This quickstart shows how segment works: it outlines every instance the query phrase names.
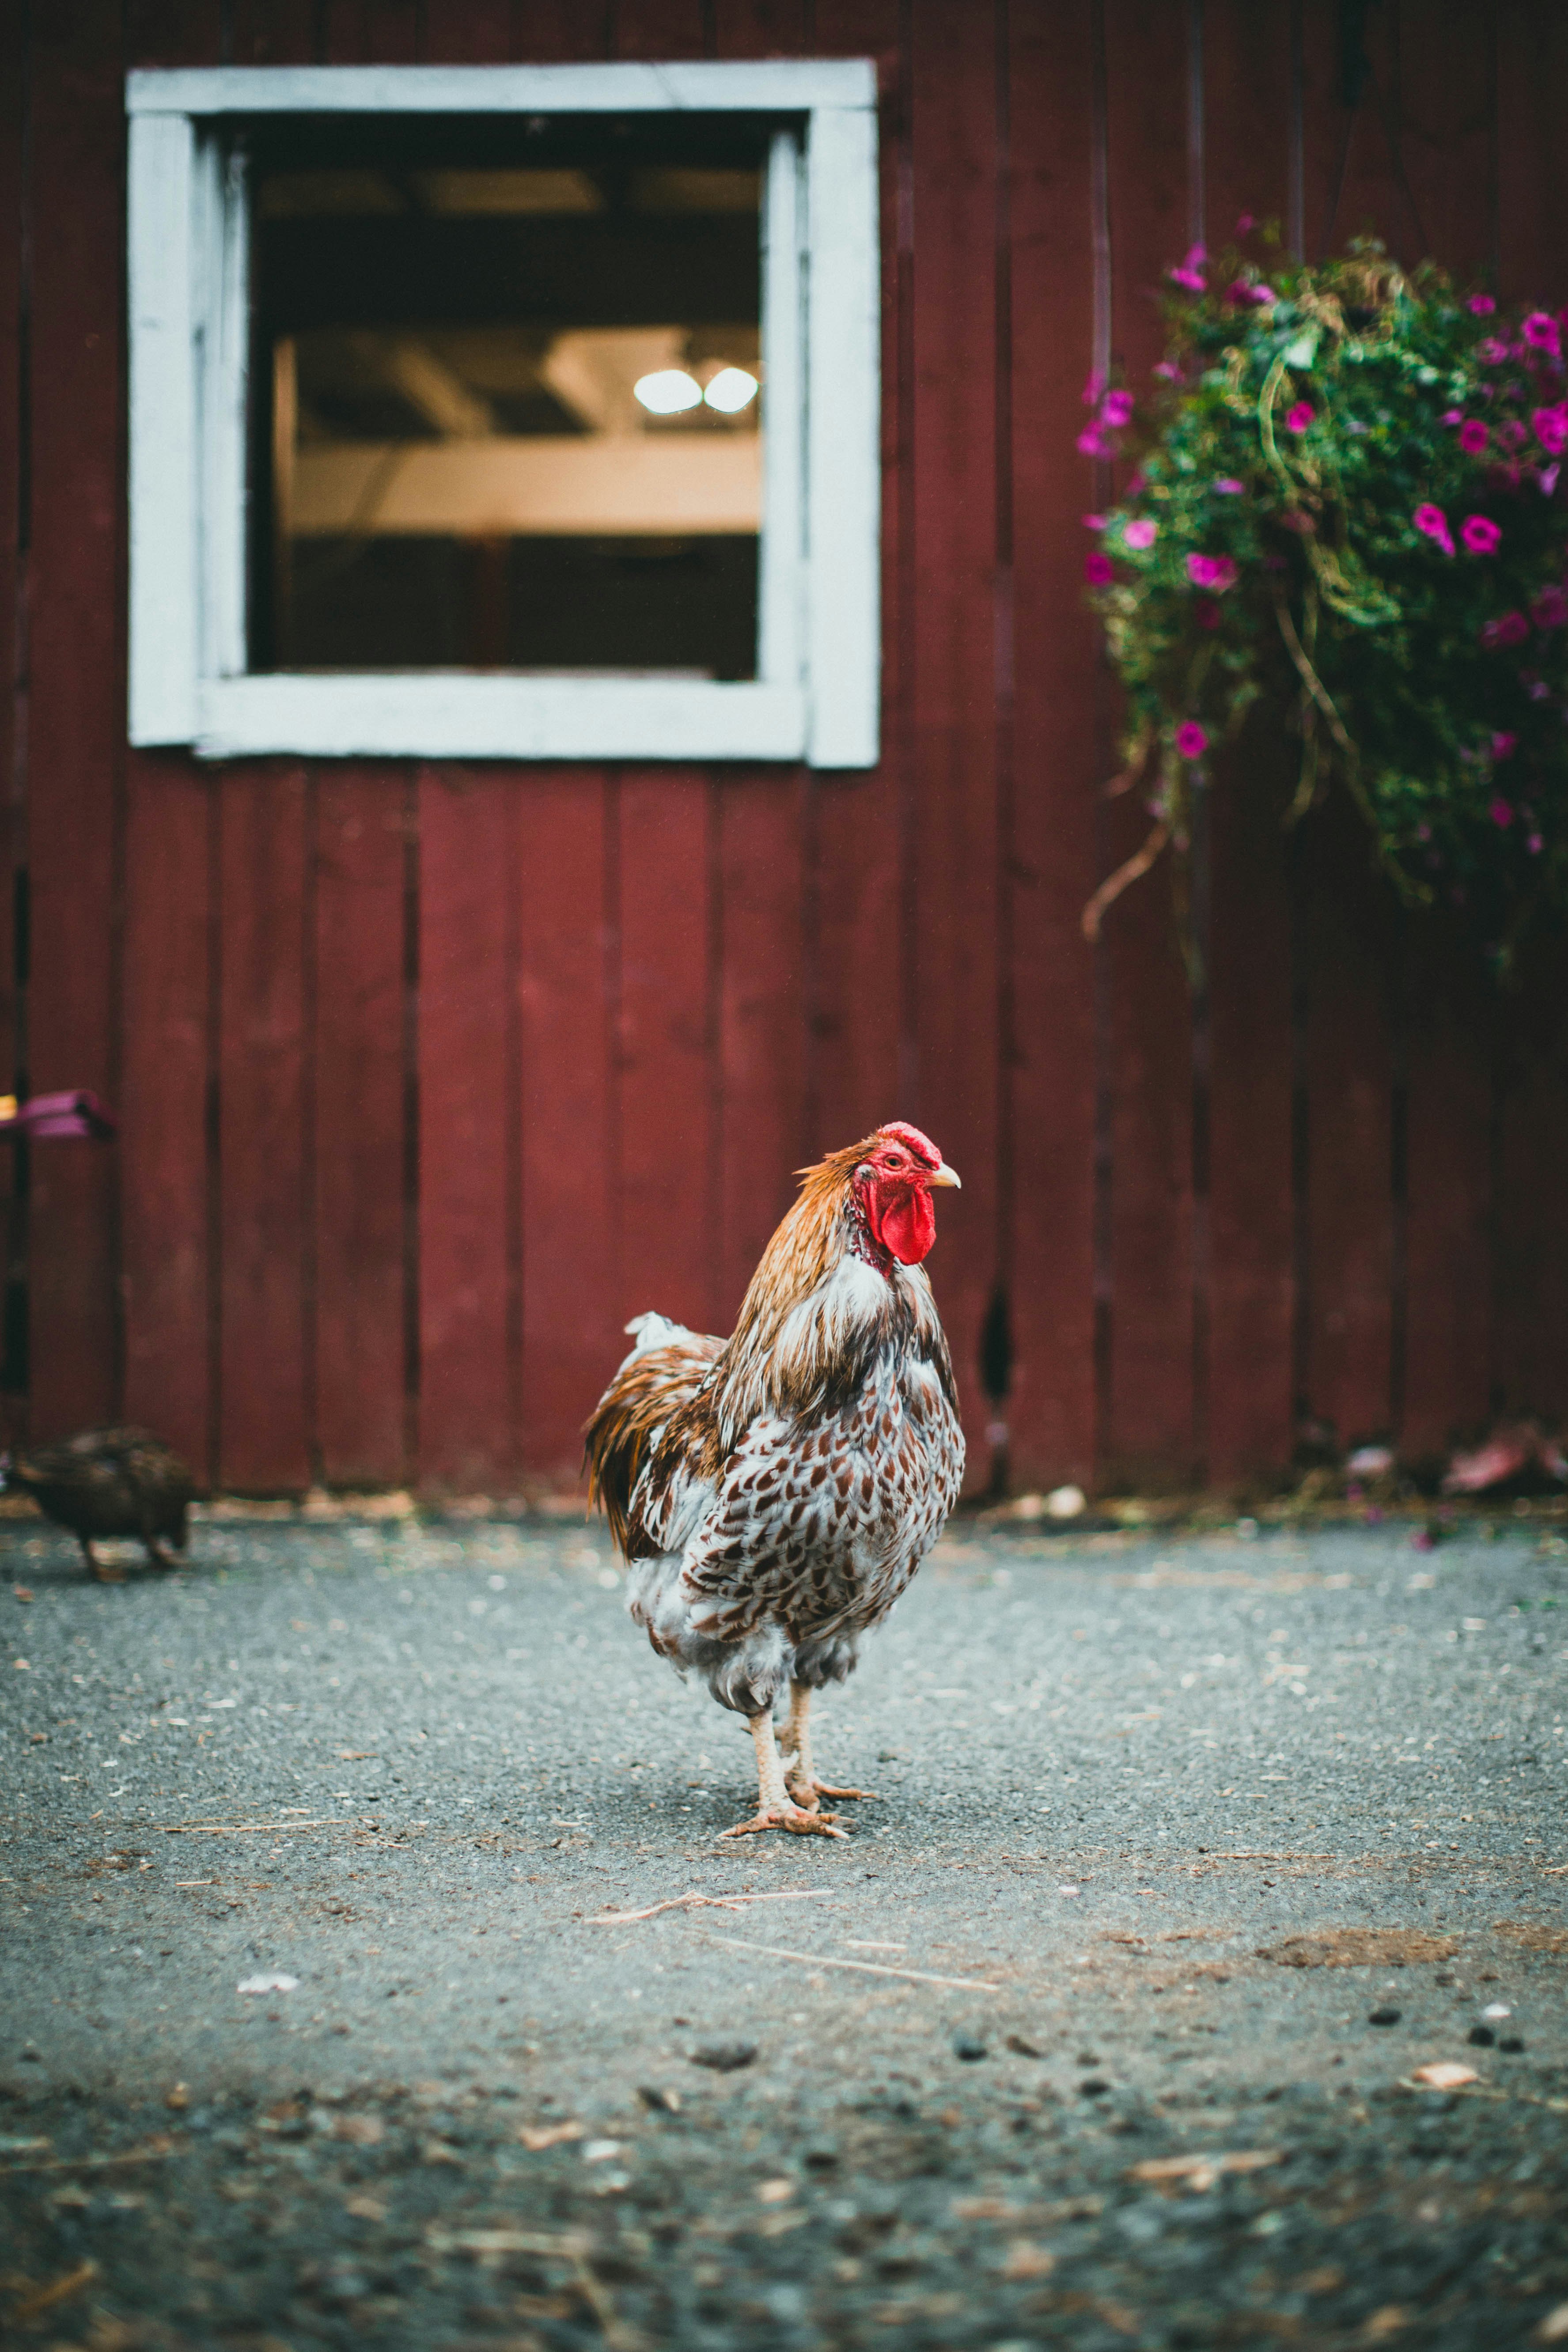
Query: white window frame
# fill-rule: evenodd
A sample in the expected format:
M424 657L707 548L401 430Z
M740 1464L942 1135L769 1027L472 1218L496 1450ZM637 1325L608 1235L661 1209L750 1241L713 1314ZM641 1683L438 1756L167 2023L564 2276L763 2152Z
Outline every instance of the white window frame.
M875 66L863 59L545 67L220 68L129 74L130 543L129 730L132 745L189 745L203 758L275 753L479 759L805 760L816 768L868 768L879 756L879 295ZM542 677L447 670L357 675L246 671L249 205L242 163L222 137L226 119L274 113L548 114L685 111L766 113L799 123L773 138L764 185L763 344L766 373L758 678L731 683L630 676Z

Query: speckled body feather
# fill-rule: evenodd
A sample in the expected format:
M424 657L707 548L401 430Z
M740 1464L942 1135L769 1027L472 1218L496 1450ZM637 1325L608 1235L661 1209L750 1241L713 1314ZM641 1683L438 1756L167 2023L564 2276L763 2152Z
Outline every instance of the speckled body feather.
M800 1196L768 1244L729 1341L694 1334L653 1314L628 1325L637 1342L604 1396L586 1433L592 1485L627 1561L630 1610L661 1655L704 1675L716 1699L750 1717L770 1707L786 1679L815 1686L852 1671L860 1636L889 1613L957 1501L964 1456L949 1354L926 1273L881 1248L868 1224L855 1179L867 1145L858 1145L806 1172Z

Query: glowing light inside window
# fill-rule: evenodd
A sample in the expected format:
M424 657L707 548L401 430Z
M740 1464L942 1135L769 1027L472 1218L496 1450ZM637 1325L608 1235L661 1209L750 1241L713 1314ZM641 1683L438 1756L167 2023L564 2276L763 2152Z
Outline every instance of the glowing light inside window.
M735 414L745 408L754 397L758 390L758 379L744 370L731 366L721 370L705 387L703 397L709 407L724 414Z
M679 414L701 404L703 394L701 388L690 375L681 369L664 369L645 375L637 381L633 388L636 399L651 413L659 415Z

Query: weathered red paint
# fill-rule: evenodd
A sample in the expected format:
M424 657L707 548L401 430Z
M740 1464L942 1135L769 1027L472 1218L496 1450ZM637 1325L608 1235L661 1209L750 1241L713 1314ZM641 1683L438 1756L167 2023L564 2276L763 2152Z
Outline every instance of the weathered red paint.
M396 1480L510 1493L564 1481L626 1315L648 1306L722 1328L800 1163L890 1117L918 1119L962 1170L931 1264L954 1346L977 1480L989 1462L978 1338L998 1285L1011 1321L1013 1480L1246 1478L1287 1458L1299 1410L1432 1453L1496 1407L1568 1411L1568 1255L1556 1199L1568 1135L1560 989L1500 1007L1433 923L1398 920L1352 824L1330 820L1300 835L1293 884L1277 815L1216 774L1208 838L1208 1010L1194 1024L1160 872L1108 915L1100 972L1077 928L1083 901L1146 823L1134 795L1102 806L1113 709L1077 583L1092 469L1072 448L1091 351L1094 54L1104 40L1114 353L1134 373L1155 353L1159 272L1201 218L1216 243L1241 209L1289 215L1298 174L1307 248L1371 224L1407 259L1428 243L1460 268L1500 258L1503 289L1568 297L1568 35L1550 1L1392 0L1366 20L1377 94L1346 124L1332 0L1262 11L1240 0L1079 0L1048 10L1013 0L621 0L618 7L237 0L226 31L234 63L860 53L879 63L884 165L884 759L870 776L771 770L247 762L226 770L123 750L122 64L216 63L225 27L200 0L89 1L0 35L0 316L32 321L25 376L0 367L0 622L10 700L0 813L0 1087L94 1086L122 1115L116 1145L32 1158L32 1395L5 1401L43 1433L124 1412L159 1425L214 1477L250 1489ZM26 872L34 912L26 1072L17 1070L11 877Z

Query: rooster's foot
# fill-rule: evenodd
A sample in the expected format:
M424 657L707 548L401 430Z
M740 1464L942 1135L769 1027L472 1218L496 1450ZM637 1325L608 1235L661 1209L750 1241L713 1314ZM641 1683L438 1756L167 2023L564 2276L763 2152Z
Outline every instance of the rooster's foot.
M790 1801L763 1809L754 1817L719 1833L723 1839L762 1832L776 1826L795 1834L816 1833L839 1839L847 1838L847 1832L836 1825L837 1816L814 1808L808 1810Z
M785 1777L789 1793L795 1802L809 1811L818 1810L816 1801L822 1797L878 1801L877 1794L859 1788L824 1783L815 1779L805 1780L795 1772Z

